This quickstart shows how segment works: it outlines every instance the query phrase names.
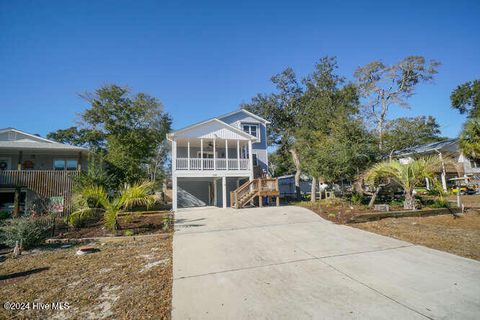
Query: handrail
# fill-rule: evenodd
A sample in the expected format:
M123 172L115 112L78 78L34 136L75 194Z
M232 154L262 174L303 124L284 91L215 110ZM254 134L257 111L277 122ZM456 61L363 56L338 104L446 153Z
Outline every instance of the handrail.
M234 191L234 192L238 192L242 191L251 184L255 182L256 179L252 180L250 180L246 182Z
M279 191L278 180L277 178L266 178L262 179L261 178L255 179L246 182L235 190L231 192L231 206L237 208L244 204L237 202L244 197L247 193L256 194L261 194L264 192ZM248 198L246 201L245 199L241 202L248 202Z

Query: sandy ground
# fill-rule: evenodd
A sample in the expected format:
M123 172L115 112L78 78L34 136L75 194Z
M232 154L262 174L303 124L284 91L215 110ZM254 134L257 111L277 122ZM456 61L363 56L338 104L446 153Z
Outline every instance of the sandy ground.
M470 211L461 218L454 219L453 215L447 215L424 217L390 218L377 221L349 225L361 229L368 231L436 249L448 252L465 257L480 260L480 213L477 211Z
M171 233L162 235L115 238L106 242L93 244L100 251L82 256L76 255L78 247L42 249L27 253L16 259L10 258L0 264L0 294L2 305L8 302L20 302L25 310L10 311L0 308L0 318L39 319L169 319L171 310L172 263ZM67 308L51 310L51 304L58 302L69 303ZM49 305L50 310L32 310L42 304Z

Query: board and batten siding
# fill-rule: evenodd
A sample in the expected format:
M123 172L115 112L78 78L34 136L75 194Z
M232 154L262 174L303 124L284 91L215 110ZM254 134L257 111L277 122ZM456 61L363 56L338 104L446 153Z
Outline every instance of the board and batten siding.
M213 139L218 138L216 139L244 140L248 140L248 139L228 129L227 126L223 125L219 122L212 122L207 125L200 125L197 127L187 131L179 134L179 137L184 138L193 138L198 139L202 138L205 139Z

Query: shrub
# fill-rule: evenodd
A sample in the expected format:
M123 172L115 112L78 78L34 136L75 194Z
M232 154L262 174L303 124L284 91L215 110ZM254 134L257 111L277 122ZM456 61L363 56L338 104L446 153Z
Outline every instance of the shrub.
M173 226L173 222L172 217L170 214L167 214L163 219L162 227L163 231L168 231Z
M354 205L358 205L362 204L363 200L363 199L362 195L361 195L357 193L353 193L351 197L351 203Z
M7 211L0 211L0 220L4 220L9 218L10 217L10 213Z
M52 230L54 227L54 219L49 216L44 216L40 217L23 217L10 220L5 226L1 227L1 231L2 237L1 242L9 247L14 247L17 241L22 244L23 249L28 249L34 247L43 243L46 238L50 235Z
M450 206L449 202L445 199L443 198L439 198L441 199L436 199L430 206L433 208L449 208Z
M133 236L134 234L135 233L131 230L125 230L124 232L124 236Z
M71 226L75 228L82 228L99 221L103 215L103 211L98 209L92 208L88 208L76 211L68 216L67 223Z
M397 200L395 199L391 201L390 204L391 207L403 207L403 201L401 200Z

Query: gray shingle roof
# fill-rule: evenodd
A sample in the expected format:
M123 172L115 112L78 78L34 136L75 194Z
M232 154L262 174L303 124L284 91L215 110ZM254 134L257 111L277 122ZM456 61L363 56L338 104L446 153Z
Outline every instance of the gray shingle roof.
M442 141L421 145L397 151L392 154L395 156L404 156L412 154L421 154L433 152L436 150L440 150L453 144L459 141L456 138L454 139L449 139Z
M87 152L89 149L58 143L46 143L30 142L8 141L0 141L0 148L3 149L17 149L15 150L21 149L54 150L63 150L80 151Z
M0 133L4 133L9 131L13 131L20 134L24 136L24 138L16 140L0 140L0 149L5 150L34 150L41 151L39 150L49 151L47 150L67 151L88 152L89 150L85 148L70 145L61 143L51 140L35 135L10 127L6 128L0 129Z

